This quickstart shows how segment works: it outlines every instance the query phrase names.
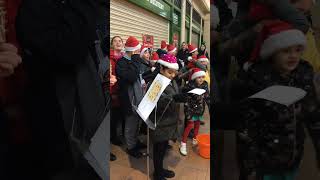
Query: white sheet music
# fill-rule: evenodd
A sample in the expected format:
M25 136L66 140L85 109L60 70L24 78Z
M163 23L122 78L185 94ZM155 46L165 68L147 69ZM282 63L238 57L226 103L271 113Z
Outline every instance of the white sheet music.
M303 89L292 87L287 86L283 86L275 85L277 86L272 86L265 89L249 97L250 98L255 98L268 100L274 102L287 106L289 106L304 98L307 93Z
M198 88L196 88L192 90L187 93L197 94L195 95L201 95L205 93L206 91L206 90Z
M161 95L168 85L170 84L171 80L160 74L158 74L152 83L150 87L140 103L136 111L139 115L145 122L149 127L149 128L154 129L155 127L152 122L147 119L155 107Z

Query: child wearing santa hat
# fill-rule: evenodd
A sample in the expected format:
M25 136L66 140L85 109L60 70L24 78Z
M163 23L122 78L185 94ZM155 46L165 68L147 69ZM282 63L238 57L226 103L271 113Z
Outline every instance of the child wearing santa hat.
M144 73L150 70L151 69L150 58L150 51L148 47L143 46L141 47L140 56L141 59L140 64L140 69L142 73Z
M119 92L120 104L122 108L123 115L125 116L125 138L127 145L127 153L132 156L136 158L142 157L142 152L141 154L140 149L147 147L139 141L138 136L138 131L140 124L141 119L135 112L133 107L138 106L144 95L143 79L141 78L142 74L141 65L140 50L141 46L136 38L131 35L126 41L125 45L125 49L126 53L122 58L117 61L116 68L116 76L118 81L119 87Z
M198 57L198 62L205 67L206 71L205 71L206 73L205 80L208 84L209 88L210 86L210 75L209 64L209 60L207 56L206 55L202 55Z
M152 54L152 57L150 61L150 66L149 70L143 73L142 77L145 81L147 84L154 79L154 78L159 72L160 67L158 63L157 62L159 59L158 53L154 52Z
M175 56L176 56L177 52L177 48L173 45L169 44L167 47L167 53L172 55Z
M177 49L174 45L170 44L167 46L167 54L172 54L170 55L176 56L177 54ZM179 58L177 62L179 66L179 68L180 70L183 66L181 62L180 60L179 62ZM180 84L179 82L178 84Z
M202 56L198 58L194 57L194 60L190 55L188 59L189 60L188 64L181 69L181 74L178 76L181 78L186 80L184 81L188 81L188 78L190 81L191 76L191 72L193 68L198 68L206 72L207 72L207 66L209 62L209 61L206 56L205 58ZM208 78L210 77L209 75Z
M259 53L256 62L250 67L242 79L243 91L238 88L237 93L243 92L244 101L240 102L238 106L240 108L237 123L237 133L238 155L240 163L240 179L275 180L281 179L292 180L296 178L303 154L305 134L304 127L307 127L316 149L318 165L320 162L320 125L319 121L320 117L320 112L319 103L315 98L315 92L313 82L313 69L309 63L301 59L302 54L306 46L306 38L302 31L295 29L288 23L281 21L274 21L264 26L261 32L261 44L258 44ZM300 101L287 107L270 101L262 100L256 100L245 98L273 85L277 85L288 86L302 89L307 92L306 96Z
M197 59L197 57L199 53L198 52L198 48L192 44L189 44L188 47L189 57L190 55L192 59ZM188 56L188 60L190 61L191 60Z
M198 68L194 68L193 70L192 68L192 74L191 79L186 85L181 92L189 94L188 95L187 102L185 103L185 107L184 109L187 122L183 135L180 149L180 153L185 156L187 155L187 138L192 128L194 128L194 133L193 142L192 140L193 145L197 145L197 142L196 137L198 134L200 126L200 122L204 120L203 116L205 109L205 104L207 104L209 108L210 106L210 96L208 83L204 80L206 73L202 70ZM200 95L188 93L190 91L196 88L203 89L206 91L204 93Z
M149 61L150 59L150 52L148 47L142 46L141 45L140 58L141 58L146 61Z
M247 0L245 1L239 1L238 4L239 9L235 20L230 23L223 31L219 36L222 43L219 49L220 53L235 54L241 54L240 59L246 59L250 58L250 53L254 46L254 40L256 36L260 31L262 26L270 20L280 19L280 20L288 22L298 29L306 33L310 30L310 24L305 14L307 13L315 2L314 0L284 0L280 1L274 0Z
M151 67L155 67L157 62L159 59L159 57L157 53L155 52L153 52L152 57L151 61L150 59Z
M149 117L151 121L156 122L157 125L155 129L151 131L150 136L153 142L153 151L154 173L154 180L164 180L167 178L172 178L176 175L173 171L169 170L163 168L163 163L164 157L168 147L168 140L176 140L178 136L177 130L178 126L178 122L177 103L183 102L186 98L184 94L180 94L178 85L175 80L175 78L178 72L179 68L176 57L170 54L166 54L156 62L160 65L160 69L159 73L167 78L171 80L171 82L166 88L160 98L157 104L156 108Z
M162 40L161 43L160 48L155 52L157 52L159 57L161 58L164 54L167 54L167 49L166 51L167 45L167 44L165 40Z

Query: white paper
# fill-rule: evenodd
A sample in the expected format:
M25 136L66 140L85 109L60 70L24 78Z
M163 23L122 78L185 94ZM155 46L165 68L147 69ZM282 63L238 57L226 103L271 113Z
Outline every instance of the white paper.
M160 74L159 73L153 81L150 87L140 103L136 111L139 115L145 122L148 126L149 128L154 129L155 129L155 125L149 120L148 119L149 116L155 107L161 95L166 88L170 83L171 80Z
M198 88L196 88L192 90L187 93L197 94L195 95L201 95L205 93L206 91L206 90Z
M268 100L274 102L287 106L289 106L295 103L305 97L306 93L307 92L302 89L293 87L285 86L281 86L275 85L277 86L272 86L265 89L249 97L250 98L255 98Z

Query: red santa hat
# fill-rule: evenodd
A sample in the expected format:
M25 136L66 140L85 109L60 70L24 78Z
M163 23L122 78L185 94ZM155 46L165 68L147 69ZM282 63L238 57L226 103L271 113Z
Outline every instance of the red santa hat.
M206 75L205 71L202 70L198 68L194 68L192 69L191 80L197 79L196 78L205 76Z
M177 50L175 46L170 44L167 46L167 49L168 53L173 53Z
M159 59L158 53L154 52L153 51L152 58L150 61L155 62L157 62Z
M125 51L135 51L141 48L141 44L140 46L139 42L135 37L131 36L126 40L125 47Z
M209 62L208 58L204 55L200 55L202 56L199 56L198 61L203 62L208 62L209 64Z
M172 69L179 70L179 65L178 65L176 57L170 54L165 54L156 62L168 68Z
M146 51L148 50L148 47L144 46L142 46L141 48L140 55L141 59L144 54L145 52Z
M188 48L189 53L192 53L198 50L194 45L190 44L189 43Z
M264 3L257 2L257 0L251 0L251 2L249 12L249 19L253 21L257 22L264 19L269 19L273 17L272 12L269 6Z
M161 49L162 49L166 48L167 44L166 41L162 40L161 43Z
M264 25L263 29L262 29L256 42L256 46L251 55L250 62L255 61L259 55L261 59L267 59L271 56L276 52L281 49L296 45L300 45L304 47L305 48L307 44L307 42L305 34L301 31L297 29L294 29L293 26L285 22L278 20L276 20Z

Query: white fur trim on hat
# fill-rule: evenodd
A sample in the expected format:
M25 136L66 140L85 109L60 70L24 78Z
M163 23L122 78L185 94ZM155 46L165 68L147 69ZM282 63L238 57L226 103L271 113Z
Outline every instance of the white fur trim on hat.
M168 52L171 53L172 53L176 51L177 50L176 47L172 50Z
M191 77L191 80L193 80L199 77L205 76L207 74L203 71L199 71L194 73L193 73Z
M209 62L208 58L199 58L198 61L203 62Z
M133 47L125 47L125 51L135 51L141 48L141 46L139 43L137 46Z
M294 30L289 30L278 33L279 34L272 35L265 40L262 45L260 52L260 57L263 59L267 59L277 51L281 49L296 45L302 45L305 49L307 42L306 37L301 31L293 29Z
M170 63L165 61L161 59L160 59L156 62L170 69L172 69L179 70L179 66L178 63Z
M142 56L143 56L145 51L149 49L146 47L145 48L144 47L140 53L140 57L142 58Z
M196 48L191 51L188 53L192 53L198 50L198 48Z
M189 61L191 61L193 59L190 55L187 59Z

